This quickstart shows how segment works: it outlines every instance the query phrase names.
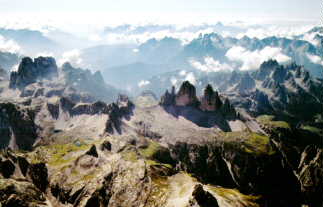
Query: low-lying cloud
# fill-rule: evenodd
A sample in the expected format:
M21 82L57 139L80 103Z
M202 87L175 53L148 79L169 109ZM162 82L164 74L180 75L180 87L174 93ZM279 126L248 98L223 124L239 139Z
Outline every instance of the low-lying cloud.
M227 71L231 71L232 69L232 67L226 63L221 63L217 60L215 60L211 57L205 57L204 59L204 63L198 62L200 61L190 60L190 63L193 68L194 66L194 68L204 72L210 72Z
M257 38L261 39L272 36L281 37L292 38L295 36L303 34L310 30L313 26L314 25L308 25L306 26L272 26L264 27L252 28L248 28L246 32L239 33L236 37L238 38L242 38L243 36L247 36L250 38Z
M73 50L67 51L62 54L62 58L59 61L60 66L66 62L68 62L75 67L82 67L83 61L83 59L81 57L81 52L79 50L75 49Z
M146 86L150 84L150 81L146 80L142 80L138 83L138 87L141 87L139 88Z
M238 69L243 70L247 70L258 69L261 64L262 63L270 59L275 59L279 62L283 63L284 62L290 61L291 59L290 57L282 53L282 49L280 48L270 47L268 46L260 50L251 51L239 46L235 46L233 47L227 51L226 56L229 60L241 63L241 67Z
M13 40L7 39L0 35L0 51L3 52L15 53L19 53L21 52L21 48L18 43L17 43Z
M172 78L171 76L170 81L173 86L177 86L176 85L178 82L177 78L173 77Z
M189 81L191 84L195 85L196 83L196 78L193 73L194 72L189 72L191 73L187 73L185 77L185 81Z
M320 57L316 55L307 54L308 59L313 63L323 65L323 59Z

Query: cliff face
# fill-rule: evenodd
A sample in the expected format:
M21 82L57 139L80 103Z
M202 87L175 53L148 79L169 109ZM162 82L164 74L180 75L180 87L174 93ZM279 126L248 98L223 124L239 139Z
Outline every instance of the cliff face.
M218 92L214 92L214 91L211 85L207 85L204 91L204 94L202 98L201 97L201 102L200 109L204 111L214 111L220 109L220 108L222 105L223 104L219 96Z
M273 104L265 91L246 86L239 99L229 94L219 94L209 85L205 88L203 96L198 100L195 87L188 82L184 82L176 94L174 87L162 97L159 105L155 104L137 108L127 96L120 95L113 104L93 100L87 101L86 96L76 89L70 88L61 88L61 83L50 82L50 90L38 81L24 86L21 94L10 101L0 103L0 148L5 150L0 150L0 206L23 206L102 207L106 206L191 207L217 206L222 207L257 207L268 206L283 207L307 205L311 207L321 207L323 190L322 149L322 116L315 117L315 122L306 122L295 125L276 120L274 116L266 116L254 117L242 108L255 109L263 113L284 106L284 96L286 103L294 98L296 103L302 104L297 97L290 96L284 81L278 81L278 75L289 80L299 72L284 73L279 68L275 68L266 75L259 75L257 81L267 76L277 76L274 80L268 80L264 86L275 92L277 98L282 105ZM68 78L75 81L86 73L75 69L67 68ZM298 82L316 86L300 68ZM315 101L314 97L308 97L306 90L299 88L299 94L308 101ZM100 73L90 76L101 83ZM254 77L250 75L241 76L236 74L236 78L248 79ZM316 94L317 87L308 87ZM148 92L149 100L153 100L152 94ZM275 66L274 62L263 68ZM236 83L243 86L242 80ZM19 149L15 151L6 148Z
M24 57L19 65L18 70L17 72L12 72L10 76L10 88L22 88L30 84L34 83L38 80L46 79L50 79L54 78L58 76L58 72L56 62L54 58L48 57L41 57L35 58L33 61L30 57Z
M194 86L190 83L187 81L185 81L181 86L177 94L176 93L175 104L178 106L194 106L198 105L198 100L196 96L196 90Z
M0 133L1 137L0 148L5 148L9 146L13 149L31 150L34 143L38 136L37 133L37 127L34 122L33 112L23 109L19 106L11 103L0 103Z
M25 159L18 153L7 151L2 152L0 156L0 190L3 194L0 201L5 206L16 202L23 206L30 206L30 202L41 203L45 206L46 202L56 206L134 206L143 205L156 207L173 206L198 206L202 207L208 204L221 207L234 206L248 207L253 206L276 206L280 207L308 205L313 206L320 206L322 202L322 168L321 163L322 151L316 143L305 139L307 136L298 138L304 143L296 145L289 141L295 132L280 123L272 122L262 118L260 121L269 136L248 132L207 133L209 137L195 137L197 134L191 133L190 141L181 139L172 144L164 139L163 135L155 140L148 137L130 135L114 136L108 136L99 140L86 140L78 139L71 143L40 146L31 152L24 154ZM8 185L14 186L16 197L9 197L10 192ZM28 190L20 190L29 185Z

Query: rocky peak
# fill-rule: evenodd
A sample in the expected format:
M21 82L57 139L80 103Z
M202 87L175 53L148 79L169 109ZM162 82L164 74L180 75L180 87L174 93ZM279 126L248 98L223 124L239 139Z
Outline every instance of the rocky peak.
M11 103L0 103L0 132L1 138L0 149L6 148L27 150L31 150L34 143L38 136L37 133L37 127L33 121L33 117L31 112L25 109L21 109L18 105Z
M167 89L165 93L161 98L160 105L167 106L176 104L175 103L175 94L168 93L170 92Z
M272 77L275 81L279 83L283 83L285 81L286 77L288 71L283 67L285 66L278 66L280 67L276 67L272 75Z
M196 96L196 88L188 81L184 81L181 86L176 96L175 101L176 105L179 106L194 106L198 105L198 100Z
M103 76L102 75L100 71L96 71L93 75L94 80L98 81L96 82L102 82L100 83L104 82Z
M250 91L255 88L255 80L252 78L248 72L246 72L242 77L240 81L236 87L237 90L241 93L246 93L246 92Z
M32 59L28 57L24 57L21 62L18 68L18 72L12 72L10 75L10 88L20 88L20 89L30 84L37 82L37 80L47 79L51 79L58 76L58 72L56 62L54 58L50 57L41 57L35 58L33 61Z
M222 106L222 102L220 98L219 97L218 92L215 92L210 84L208 84L205 89L204 91L204 95L202 96L201 101L200 109L204 111L214 111L218 109Z
M238 82L241 78L241 74L240 74L236 71L235 70L233 71L232 72L231 76L229 80L229 84L232 85Z
M270 59L270 60L263 62L260 67L258 71L256 72L255 77L258 80L264 80L275 68L279 67L279 65L277 61L275 60Z
M230 102L228 98L226 98L222 107L221 106L221 111L226 117L231 118L235 118L237 117L237 113L234 107Z
M175 86L172 86L171 92L170 94L168 90L167 89L164 95L162 95L160 103L160 105L166 106L171 105L175 105L176 94L175 93Z
M105 101L110 102L116 99L117 97L117 90L111 86L110 86L105 83L103 78L101 72L98 71L93 74L90 70L84 70L80 68L75 68L69 63L67 62L62 65L62 71L64 75L65 83L66 85L71 86L81 92L89 93L90 94L97 99L99 99Z
M295 77L298 78L304 78L305 73L305 69L302 67L297 67L295 73Z
M287 103L287 92L285 87L283 87L285 86L276 82L275 87L274 85L274 89L273 91L275 95L275 97L279 97L279 100L283 102L283 103Z

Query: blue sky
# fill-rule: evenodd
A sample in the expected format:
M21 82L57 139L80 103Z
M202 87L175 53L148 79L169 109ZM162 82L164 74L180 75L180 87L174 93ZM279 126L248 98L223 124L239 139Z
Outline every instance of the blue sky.
M322 10L323 4L322 0L273 0L269 1L259 0L27 0L0 0L0 13L18 13L22 12L26 13L53 12L86 12L115 13L137 13L143 15L156 12L163 14L171 13L174 14L188 13L193 14L208 14L231 15L237 18L240 16L250 16L254 17L271 16L275 18L311 19L315 19L319 20L323 15Z

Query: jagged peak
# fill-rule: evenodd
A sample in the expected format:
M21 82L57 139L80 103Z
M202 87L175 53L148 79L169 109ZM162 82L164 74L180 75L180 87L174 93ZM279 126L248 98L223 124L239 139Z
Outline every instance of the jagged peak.
M196 94L196 89L194 85L193 85L188 81L184 81L181 86L177 94L176 95L176 100L175 98L176 105L181 106L189 106L189 105L193 106L198 105L198 100Z
M196 89L195 86L188 81L184 81L181 86L177 94L177 95L181 95L186 93L188 92L192 92L196 93Z
M200 109L204 111L213 111L217 110L222 106L222 102L217 91L214 91L212 86L209 84L205 87L204 92L204 94L202 98L201 97L201 102Z
M211 84L207 84L207 85L204 90L204 96L213 96L214 92L213 88Z
M279 66L279 62L278 64L277 60L273 59L268 59L270 60L265 61L260 65L260 69L265 68L270 68Z
M253 89L254 89L255 85L255 81L251 76L249 73L250 72L245 72L242 76L240 81L236 87L236 88L240 93L244 93Z
M58 76L58 71L55 59L51 57L43 57L41 56L33 59L29 57L24 57L21 61L18 68L18 71L11 72L10 77L10 83L9 87L12 88L18 88L20 89L28 85L36 82L37 80L42 79L51 79Z

